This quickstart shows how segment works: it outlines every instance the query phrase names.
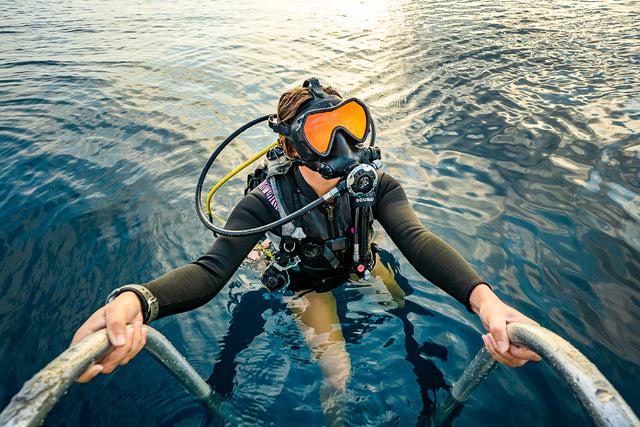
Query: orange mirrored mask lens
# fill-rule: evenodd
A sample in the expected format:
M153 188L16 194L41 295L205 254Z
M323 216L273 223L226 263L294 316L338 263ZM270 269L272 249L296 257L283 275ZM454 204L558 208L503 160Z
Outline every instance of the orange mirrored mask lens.
M343 129L361 143L366 135L368 122L367 113L364 107L355 101L350 101L333 110L308 114L304 124L304 134L307 141L319 154L325 154L329 151L334 131L338 128Z

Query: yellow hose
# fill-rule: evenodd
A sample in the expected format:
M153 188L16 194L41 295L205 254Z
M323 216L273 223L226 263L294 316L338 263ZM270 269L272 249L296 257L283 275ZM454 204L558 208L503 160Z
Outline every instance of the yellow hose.
M226 222L214 214L213 214L211 209L210 204L213 194L227 181L259 158L265 154L272 148L280 143L276 141L258 153L241 165L235 169L226 176L213 187L209 193L206 200L206 207L208 214L214 217L223 223Z

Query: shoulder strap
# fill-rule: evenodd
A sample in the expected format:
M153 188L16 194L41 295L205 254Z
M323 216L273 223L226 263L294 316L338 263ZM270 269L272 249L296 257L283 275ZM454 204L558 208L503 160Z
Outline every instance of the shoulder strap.
M281 174L277 174L267 178L267 182L269 182L275 202L275 206L281 218L285 217L289 214L286 209L286 204L282 196L282 189L279 181L286 179L286 177ZM306 235L298 223L294 224L295 220L282 224L282 235L285 237L291 237L295 239L304 239ZM290 190L293 191L292 187Z
M247 183L243 194L246 195L256 187L260 186L266 179L272 176L286 174L293 164L293 161L285 156L282 147L278 145L270 149L266 154L266 158L256 170L247 176ZM260 189L264 192L265 192L263 188Z
M276 175L283 175L287 173L291 167L294 162L286 156L282 147L278 145L269 150L267 154L265 163L267 171L267 178Z
M287 213L285 210L285 205L281 195L279 187L276 178L273 176L267 178L267 182L269 182L275 202L275 206L281 218L287 217ZM292 236L295 230L292 221L282 225L282 232L283 236Z

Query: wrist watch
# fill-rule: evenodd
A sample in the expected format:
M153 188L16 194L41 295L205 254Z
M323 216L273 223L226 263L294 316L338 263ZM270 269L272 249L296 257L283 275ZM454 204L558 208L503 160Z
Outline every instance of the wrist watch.
M142 308L143 318L143 323L147 324L157 318L159 311L159 305L156 297L152 294L150 290L144 286L135 284L130 284L118 288L112 291L107 298L105 305L111 302L122 293L127 291L134 292L140 300Z

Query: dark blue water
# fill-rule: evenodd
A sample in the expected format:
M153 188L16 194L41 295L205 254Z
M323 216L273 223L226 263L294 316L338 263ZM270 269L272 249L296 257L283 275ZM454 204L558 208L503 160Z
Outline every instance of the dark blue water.
M213 240L197 219L191 201L200 169L216 145L239 125L274 110L279 94L314 74L346 94L364 98L374 113L386 171L400 180L423 223L461 252L504 300L568 340L598 366L636 412L640 413L640 118L640 5L636 2L511 1L505 2L329 1L309 7L306 2L86 1L6 1L0 4L0 364L0 407L4 407L25 381L67 347L75 330L115 286L148 280L195 259ZM378 239L398 268L398 279L410 293L405 309L399 309L380 285L347 286L335 292L353 366L347 399L352 425L413 425L444 397L444 388L458 377L481 345L482 325L459 304L423 280L381 232ZM250 425L321 425L320 374L280 298L254 290L255 273L244 267L216 299L201 309L154 323L206 379L233 392L227 404ZM45 425L202 425L210 421L205 410L145 353L128 365L89 384L73 386L48 416ZM498 368L467 403L453 425L587 425L591 422L565 385L542 362L517 369ZM274 140L266 127L249 132L216 162L209 185ZM222 189L213 208L225 216L240 195L242 176Z

